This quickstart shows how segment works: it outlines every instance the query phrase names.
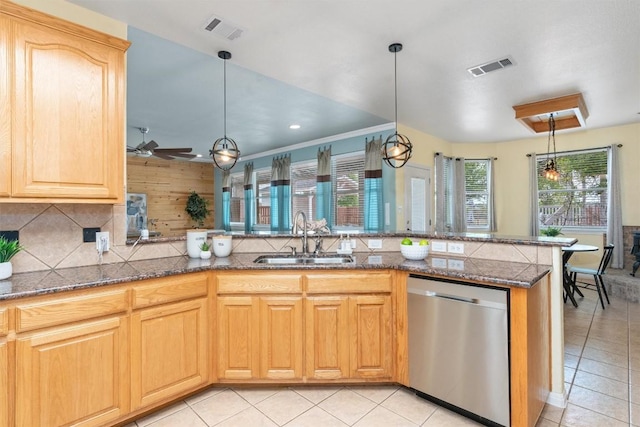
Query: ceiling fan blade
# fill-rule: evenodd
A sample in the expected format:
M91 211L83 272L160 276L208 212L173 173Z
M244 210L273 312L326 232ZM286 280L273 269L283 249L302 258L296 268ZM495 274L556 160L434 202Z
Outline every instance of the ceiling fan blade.
M131 147L127 146L127 152L135 152L136 150L136 148Z
M151 140L139 148L143 150L152 150L158 147L158 144L153 140Z
M190 159L197 157L197 156L193 154L181 153L175 152L177 153L161 153L164 154L172 156Z
M186 153L190 153L192 150L192 148L159 148L154 151L158 151L168 153L179 152Z
M160 158L167 160L172 160L175 158L170 155L162 153L153 152L153 154L152 155L157 157Z

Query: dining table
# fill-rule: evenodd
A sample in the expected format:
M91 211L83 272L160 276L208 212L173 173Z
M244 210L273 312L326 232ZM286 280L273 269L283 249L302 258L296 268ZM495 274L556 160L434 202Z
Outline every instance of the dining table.
M584 296L573 281L567 269L567 263L574 253L579 252L589 252L598 251L599 247L593 245L579 244L575 244L571 246L562 247L563 255L563 287L566 295L577 309L578 305L573 294L574 289L582 298Z

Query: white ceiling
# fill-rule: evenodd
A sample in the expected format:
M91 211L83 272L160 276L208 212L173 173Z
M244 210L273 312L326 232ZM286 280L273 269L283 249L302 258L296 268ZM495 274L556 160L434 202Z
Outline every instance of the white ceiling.
M244 155L394 121L394 58L387 45L400 41L405 47L397 56L399 123L451 142L497 142L536 136L514 119L513 105L582 92L588 109L587 129L638 122L640 109L640 0L283 0L69 0L74 3L130 24L131 47L128 54L128 104L129 146L142 140L135 126L151 127L147 140L155 139L161 147L190 146L206 156L213 140L223 135L222 104L222 61L216 56L219 50L229 50L233 56L227 63L227 134L237 142ZM201 29L213 14L246 30L241 37L231 42ZM468 68L510 55L517 65L476 78L468 74ZM287 129L292 122L303 125L297 132Z

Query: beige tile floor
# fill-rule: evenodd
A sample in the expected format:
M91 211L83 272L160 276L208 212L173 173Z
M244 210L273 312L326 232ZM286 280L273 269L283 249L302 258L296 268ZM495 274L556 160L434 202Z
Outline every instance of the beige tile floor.
M200 427L213 426L226 427L263 426L312 427L316 426L397 427L410 426L441 427L474 426L478 424L420 398L403 387L393 386L341 387L224 388L215 387L131 423L126 427ZM546 407L537 425L541 427L572 426L583 427L640 426L640 304L614 298L604 312L597 304L597 294L586 289L584 299L578 299L580 305L577 309L569 304L565 304L565 379L569 400L567 408Z

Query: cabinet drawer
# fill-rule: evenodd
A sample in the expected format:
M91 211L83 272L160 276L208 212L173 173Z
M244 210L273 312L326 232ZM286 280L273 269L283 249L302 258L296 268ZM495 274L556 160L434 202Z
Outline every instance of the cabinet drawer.
M165 278L148 280L139 285L133 286L133 309L194 298L207 295L208 288L207 283L208 273L194 273L196 274L177 275Z
M126 288L113 291L94 293L70 297L61 297L37 302L20 304L16 305L16 331L20 332L93 318L126 311L128 305Z
M7 335L8 331L8 310L6 309L0 309L0 336L2 336Z
M376 293L380 292L385 293L391 292L392 280L390 272L360 273L343 272L337 273L326 273L312 273L306 275L306 281L307 285L306 289L308 294L337 293Z
M253 273L245 272L241 274L220 274L216 276L217 291L219 294L238 293L302 293L302 275L293 273L292 274L280 273L273 274L263 272Z

